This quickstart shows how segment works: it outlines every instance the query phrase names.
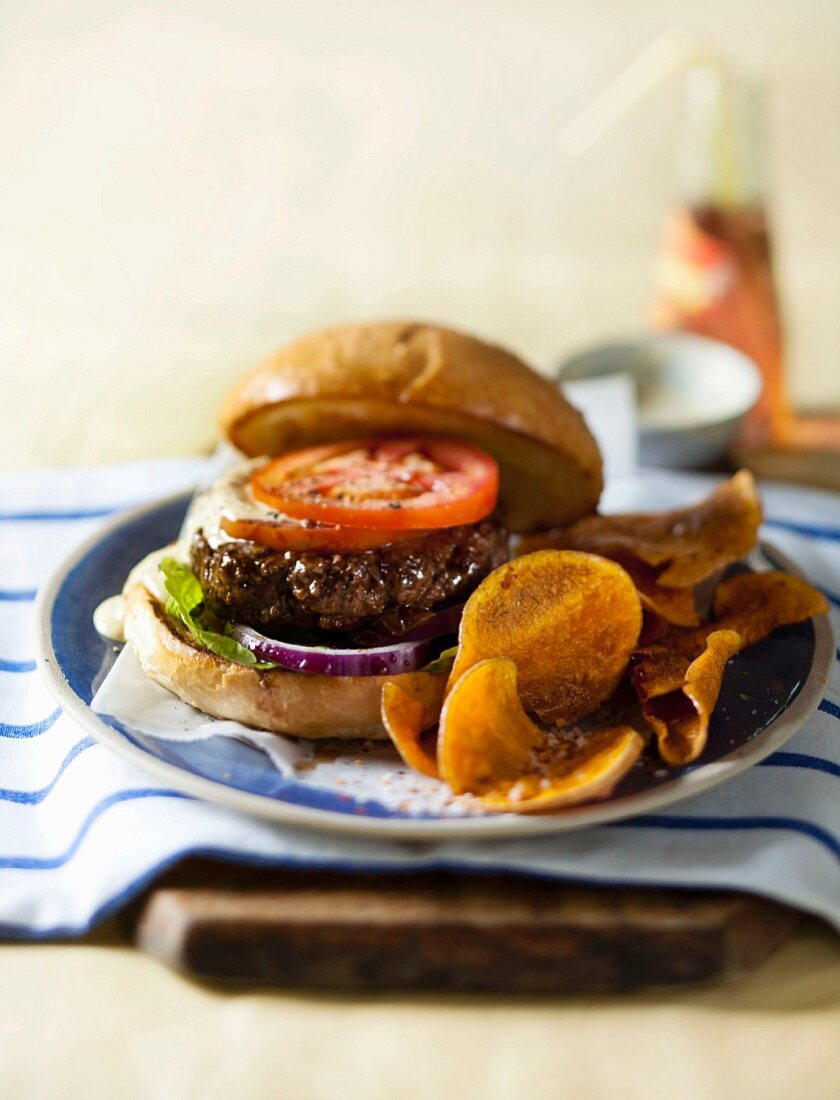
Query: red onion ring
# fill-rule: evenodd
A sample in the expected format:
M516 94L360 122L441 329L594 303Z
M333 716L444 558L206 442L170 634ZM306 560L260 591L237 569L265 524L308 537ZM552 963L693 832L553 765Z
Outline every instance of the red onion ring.
M289 643L269 638L247 625L238 624L233 627L233 636L239 643L260 658L290 670L321 675L342 676L362 676L391 675L418 670L428 664L432 654L432 645L428 639L400 641L387 645L363 649L340 649L328 647L312 647Z

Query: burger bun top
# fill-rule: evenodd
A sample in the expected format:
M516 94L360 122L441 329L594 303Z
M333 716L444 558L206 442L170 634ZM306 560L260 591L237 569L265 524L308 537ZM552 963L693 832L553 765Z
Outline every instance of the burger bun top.
M389 322L340 326L316 332L276 352L236 385L222 407L220 425L223 436L246 456L275 455L307 446L365 436L421 434L456 437L472 443L494 456L500 466L500 495L511 531L523 534L567 524L594 510L602 489L602 464L598 446L579 412L568 403L561 391L508 351L457 331L423 323Z

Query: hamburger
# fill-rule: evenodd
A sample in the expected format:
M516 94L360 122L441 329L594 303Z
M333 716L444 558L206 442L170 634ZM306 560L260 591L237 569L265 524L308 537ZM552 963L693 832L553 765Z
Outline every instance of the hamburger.
M430 726L438 715L463 603L480 581L507 559L509 535L538 533L573 521L595 509L602 487L601 458L582 417L556 388L507 351L453 330L417 323L376 323L326 329L280 350L235 386L222 407L219 429L238 460L192 502L178 543L143 559L125 585L125 634L146 674L188 703L211 715L274 732L306 737L387 737L380 715L382 688L395 681L422 703Z

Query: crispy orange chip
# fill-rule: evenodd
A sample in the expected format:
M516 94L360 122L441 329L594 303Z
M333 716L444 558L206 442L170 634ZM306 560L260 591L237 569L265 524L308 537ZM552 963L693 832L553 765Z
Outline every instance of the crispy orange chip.
M636 651L633 658L632 679L647 719L657 735L660 753L670 764L686 764L696 759L705 747L709 720L718 696L726 661L738 651L757 642L779 627L801 621L829 610L828 601L820 592L799 578L782 572L744 573L732 577L718 587L714 600L715 622L688 630L671 628L654 635L656 643Z
M439 756L442 775L456 794L472 793L489 809L524 813L550 810L608 796L638 758L644 745L641 735L627 725L588 733L543 732L529 719L520 702L516 666L512 660L499 658L481 661L467 670L452 688L441 716Z
M657 646L640 652L634 660L632 679L641 701L646 719L656 734L660 754L667 763L674 765L687 764L697 759L706 745L710 718L719 694L726 662L741 648L742 639L735 631L717 630L708 634L701 652L693 660L678 652Z
M754 546L762 516L761 506L752 474L743 469L695 505L660 513L639 513L589 516L568 528L520 541L524 550L545 546L565 547L601 554L608 557L628 554L652 567L658 567L656 578L658 584L667 588L686 588L694 586L728 564L741 558Z
M439 777L436 747L436 729L424 730L425 709L423 703L414 698L393 681L384 685L381 703L382 722L404 762L422 774L435 778Z
M508 562L489 575L468 599L461 620L458 650L447 687L449 692L465 671L484 659L507 657L516 665L520 696L525 708L560 726L590 713L614 692L640 634L642 615L640 600L630 577L620 566L603 558L574 551L543 550Z
M629 555L617 552L608 556L621 565L632 579L645 609L654 612L668 623L681 626L698 626L701 620L698 612L694 587L667 587L658 582L658 575L661 570Z
M713 605L717 624L737 631L744 638L743 647L751 645L781 626L799 622L814 616L829 613L829 602L822 593L800 578L784 572L750 572L735 575L722 583L716 590Z
M671 625L659 615L645 607L643 617L643 624L637 649L643 649L657 644L670 633Z

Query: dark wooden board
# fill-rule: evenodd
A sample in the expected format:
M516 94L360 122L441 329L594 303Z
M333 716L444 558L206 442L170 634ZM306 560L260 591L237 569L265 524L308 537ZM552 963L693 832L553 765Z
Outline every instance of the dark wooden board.
M261 871L194 863L171 874L135 908L131 926L138 946L163 962L196 979L209 982L336 990L461 990L551 994L610 992L727 978L762 961L788 938L800 919L791 909L742 894L578 887L518 877L444 874L364 875Z

